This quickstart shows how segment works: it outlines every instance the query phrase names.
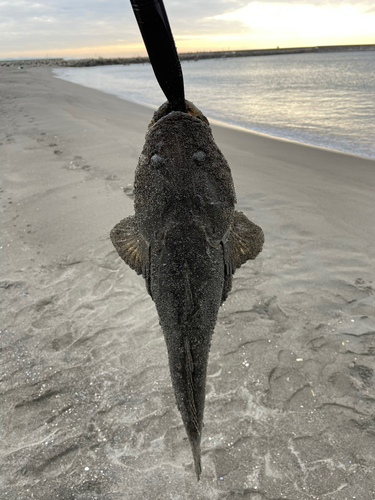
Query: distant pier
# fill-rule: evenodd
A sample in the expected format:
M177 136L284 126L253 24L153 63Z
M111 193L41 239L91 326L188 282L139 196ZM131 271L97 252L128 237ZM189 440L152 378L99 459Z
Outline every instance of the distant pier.
M197 61L203 59L232 58L235 57L250 57L291 54L308 53L349 52L364 51L375 51L375 44L368 44L366 45L343 45L283 48L248 50L198 52L180 53L179 56L181 61ZM84 67L110 65L119 65L140 64L149 63L148 57L116 58L100 58L74 59L55 58L35 59L28 59L8 60L0 61L0 66L14 66L33 67L40 66L63 67Z

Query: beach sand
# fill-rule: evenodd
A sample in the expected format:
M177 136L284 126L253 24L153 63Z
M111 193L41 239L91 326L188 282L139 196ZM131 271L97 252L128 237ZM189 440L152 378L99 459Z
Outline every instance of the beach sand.
M220 311L210 354L202 451L202 481L196 482L189 445L175 402L169 374L165 344L153 303L145 289L144 281L121 261L110 242L109 232L118 221L133 212L133 198L122 189L134 181L134 172L153 110L52 77L50 68L0 69L2 206L1 273L2 316L1 417L2 499L73 500L264 500L345 499L374 500L375 494L375 161L280 140L229 127L213 126L214 136L231 167L238 198L237 208L264 229L266 242L262 253L235 273L233 290Z

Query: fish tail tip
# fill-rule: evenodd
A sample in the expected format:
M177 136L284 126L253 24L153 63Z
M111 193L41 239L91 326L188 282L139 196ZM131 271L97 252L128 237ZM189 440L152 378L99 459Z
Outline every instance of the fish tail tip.
M196 457L195 455L194 457L195 467L196 477L197 475L197 479L198 483L200 481L200 477L202 472L201 460L200 456Z
M201 460L201 458L200 439L192 443L193 458L194 460L195 471L197 478L197 482L198 480L199 482L202 471Z

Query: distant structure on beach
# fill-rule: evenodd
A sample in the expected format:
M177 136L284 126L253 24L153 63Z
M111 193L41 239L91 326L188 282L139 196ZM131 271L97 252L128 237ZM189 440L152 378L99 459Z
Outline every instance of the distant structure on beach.
M246 57L308 53L346 52L365 51L375 51L375 44L369 44L365 45L346 45L305 47L293 48L283 48L248 50L222 51L206 52L184 53L179 54L180 60L197 61L203 59ZM110 65L121 65L149 63L149 57L118 58L100 58L76 59L68 59L58 58L10 60L0 61L0 66L30 66L73 67L84 67Z

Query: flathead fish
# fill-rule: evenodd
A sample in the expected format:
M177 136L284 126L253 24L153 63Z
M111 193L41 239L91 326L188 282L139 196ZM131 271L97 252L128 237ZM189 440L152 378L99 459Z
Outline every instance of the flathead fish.
M251 221L241 212L235 210L236 197L229 165L216 145L207 118L191 103L186 100L187 112L172 111L169 103L164 104L155 113L146 136L145 144L135 173L134 194L135 215L129 216L116 225L111 232L111 239L121 258L133 269L145 279L147 290L155 303L167 348L171 378L177 403L192 450L197 478L201 476L201 453L200 449L205 401L206 374L211 341L220 305L225 301L231 288L233 272L249 259L254 259L262 249L264 238L262 229Z

